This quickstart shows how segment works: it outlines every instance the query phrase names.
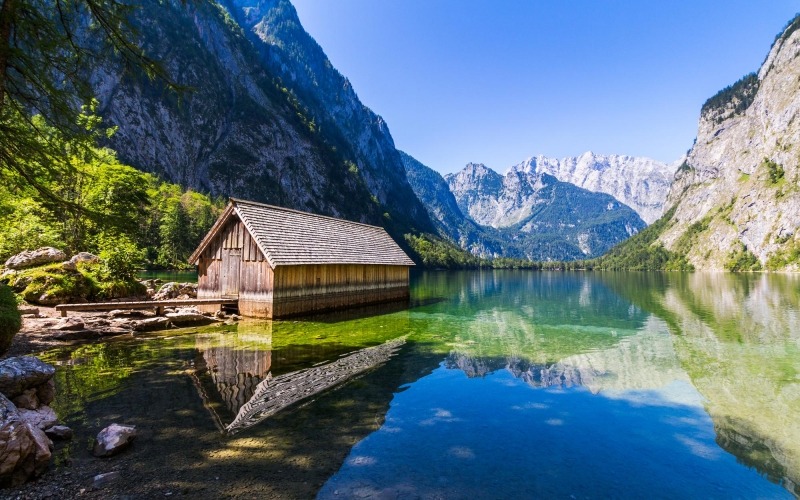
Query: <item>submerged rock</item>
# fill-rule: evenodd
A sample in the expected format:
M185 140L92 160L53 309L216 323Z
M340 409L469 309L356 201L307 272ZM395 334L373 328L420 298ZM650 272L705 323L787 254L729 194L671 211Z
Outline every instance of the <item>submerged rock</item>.
M62 262L68 259L63 251L50 247L43 247L33 251L24 251L9 258L5 263L5 267L9 269L19 269L36 266L53 262Z
M48 364L33 356L25 356L21 357L15 357L0 361L0 392L9 398L13 398L21 394L27 389L40 386L52 378L55 372L55 368Z
M17 408L4 396L0 393L0 486L14 486L24 484L28 479L40 475L48 466L51 456L49 440L42 430L23 421Z
M95 488L99 488L104 486L118 479L120 475L119 471L110 472L94 476L91 486Z
M136 431L134 426L125 426L114 423L100 431L96 439L93 451L94 455L100 457L110 457L122 451L128 447L136 437Z

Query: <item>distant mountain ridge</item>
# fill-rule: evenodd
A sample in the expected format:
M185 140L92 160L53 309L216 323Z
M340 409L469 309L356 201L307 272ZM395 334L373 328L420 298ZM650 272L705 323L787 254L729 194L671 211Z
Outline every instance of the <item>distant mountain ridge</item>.
M560 159L550 158L541 155L529 158L510 169L515 171L545 173L549 174L564 182L568 182L591 191L606 193L635 210L647 224L651 224L661 216L674 175L684 159L668 164L648 158L623 155L600 155L589 151L579 156Z
M412 187L426 206L432 219L437 222L441 232L475 254L512 257L536 260L573 260L598 256L615 244L647 226L634 211L607 194L595 193L561 181L547 174L513 171L503 176L481 164L470 163L462 171L444 177L404 154L404 161Z

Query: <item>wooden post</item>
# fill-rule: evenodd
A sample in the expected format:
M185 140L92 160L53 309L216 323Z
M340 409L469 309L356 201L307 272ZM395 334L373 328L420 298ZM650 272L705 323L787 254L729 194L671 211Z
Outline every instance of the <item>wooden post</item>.
M62 309L60 312L61 317L67 317L67 311L66 309Z
M163 316L164 314L164 306L162 305L160 305L156 307L156 315L159 316Z

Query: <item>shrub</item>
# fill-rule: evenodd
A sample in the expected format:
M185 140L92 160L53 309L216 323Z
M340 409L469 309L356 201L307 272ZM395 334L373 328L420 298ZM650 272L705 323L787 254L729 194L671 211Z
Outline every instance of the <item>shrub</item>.
M776 184L784 178L785 172L782 166L771 160L765 157L762 164L766 168L769 179L772 184Z
M747 249L745 245L740 242L739 247L735 249L730 253L728 262L725 263L724 267L727 271L736 272L759 271L762 269L761 263L755 255Z
M4 285L0 284L0 356L8 351L15 335L22 326L22 322L20 314L17 308L17 299L11 289Z

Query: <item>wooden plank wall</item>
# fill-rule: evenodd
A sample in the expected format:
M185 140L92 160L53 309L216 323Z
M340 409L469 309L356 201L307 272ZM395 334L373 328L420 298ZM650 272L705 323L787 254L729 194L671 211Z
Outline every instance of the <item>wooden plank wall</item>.
M244 317L268 318L323 311L404 299L409 297L409 268L404 266L334 264L317 265L278 266L274 271L241 221L233 218L203 253L199 261L198 298L217 298L222 296L224 264L237 253L241 252L238 277L239 311ZM209 311L216 310L216 306L205 306Z
M408 299L409 295L408 266L358 265L349 265L332 264L322 265L280 266L275 269L273 304L273 317L282 317L390 301Z

